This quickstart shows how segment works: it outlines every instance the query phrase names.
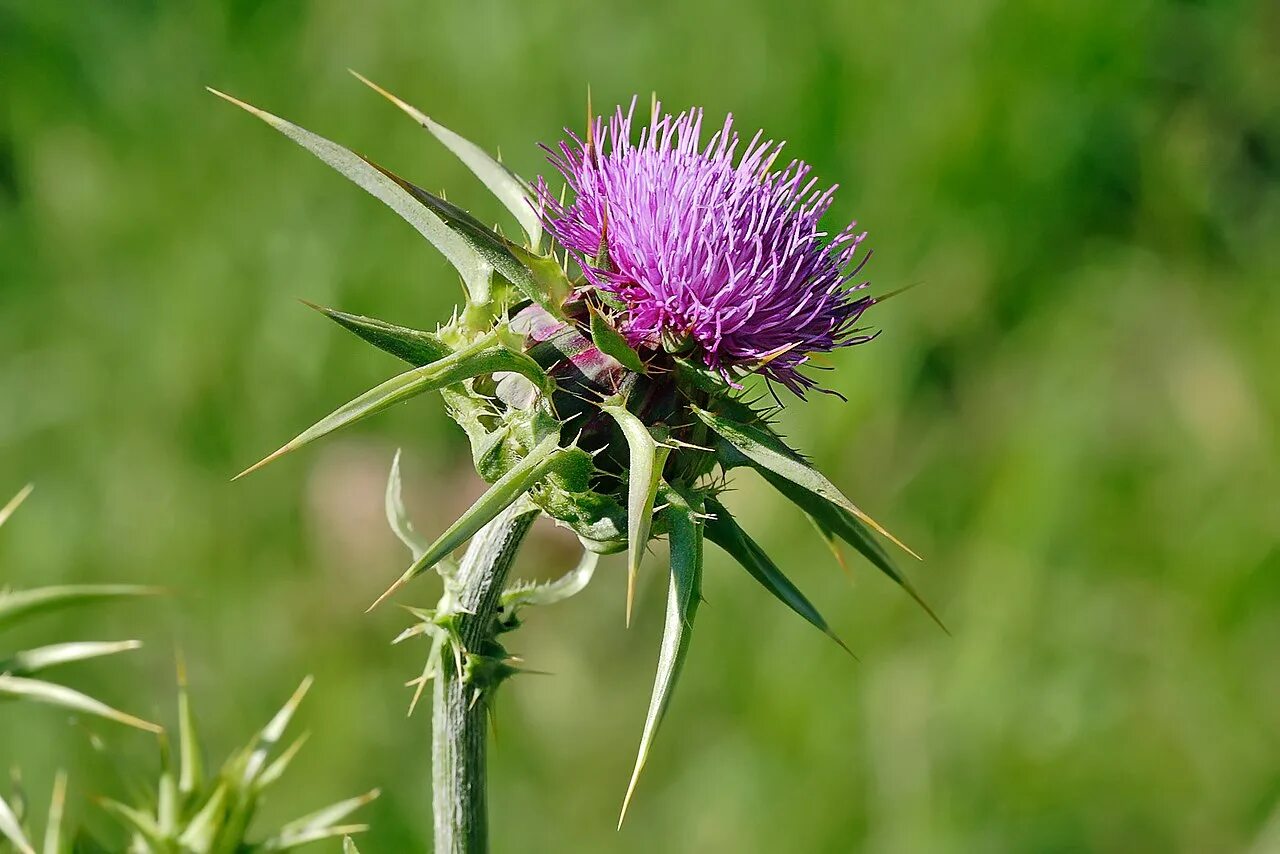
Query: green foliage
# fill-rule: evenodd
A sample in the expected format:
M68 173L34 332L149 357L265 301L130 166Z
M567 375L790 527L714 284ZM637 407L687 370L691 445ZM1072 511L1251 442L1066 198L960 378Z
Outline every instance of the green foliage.
M125 827L130 835L130 854L245 854L294 850L314 842L366 831L366 825L344 823L352 814L378 797L378 790L338 802L284 824L271 833L251 841L251 826L268 789L282 778L308 737L304 734L281 749L285 733L313 680L307 677L281 709L245 746L233 752L215 773L206 775L194 716L183 671L180 666L178 697L178 756L176 765L168 742L162 739L159 778L132 805L104 798L101 805Z
M76 662L108 656L137 649L142 644L135 640L108 642L67 642L0 654L0 700L18 700L47 705L77 714L99 717L148 731L160 732L159 726L116 709L75 689L37 677L45 671ZM157 591L151 588L123 585L66 585L19 591L0 589L0 630L9 629L32 617L78 606L126 598L154 595ZM28 485L0 510L0 525L4 524L33 489Z

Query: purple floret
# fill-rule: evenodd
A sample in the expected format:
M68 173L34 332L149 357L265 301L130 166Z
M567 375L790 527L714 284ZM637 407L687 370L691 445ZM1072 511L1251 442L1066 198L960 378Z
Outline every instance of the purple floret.
M691 349L711 368L731 378L735 369L756 370L799 393L816 384L797 370L813 354L871 339L853 327L873 298L857 295L868 283L849 284L863 267L853 261L865 236L852 223L830 240L819 224L837 187L820 190L807 165L797 160L773 172L783 146L755 135L734 161L741 143L729 117L703 147L701 143L702 109L656 118L632 141L633 101L627 113L620 106L608 124L597 118L587 144L573 133L555 149L548 148L551 163L563 174L574 197L567 205L554 199L541 178L538 185L548 231L578 259L591 285L616 296L625 306L621 329L634 347Z

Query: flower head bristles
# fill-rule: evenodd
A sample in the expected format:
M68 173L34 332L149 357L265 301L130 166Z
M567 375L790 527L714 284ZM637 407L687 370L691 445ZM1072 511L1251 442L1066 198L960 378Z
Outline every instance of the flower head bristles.
M576 257L588 282L616 298L622 307L622 330L633 347L695 352L704 364L731 380L735 371L758 371L799 393L816 383L798 370L812 354L870 340L853 327L874 298L858 294L867 284L848 285L863 267L853 262L866 235L851 223L829 240L819 223L830 207L836 187L820 189L807 164L796 159L780 170L772 169L784 146L756 133L744 147L730 115L706 143L702 143L703 110L694 109L672 116L655 103L653 119L633 141L634 98L625 113L620 106L609 121L593 119L586 143L575 134L547 152L575 196L569 204L561 203L541 179L538 186L548 231Z

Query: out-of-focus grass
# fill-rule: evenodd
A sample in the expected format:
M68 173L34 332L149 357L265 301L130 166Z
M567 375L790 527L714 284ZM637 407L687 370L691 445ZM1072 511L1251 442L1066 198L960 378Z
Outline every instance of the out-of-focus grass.
M544 168L534 145L581 121L588 82L599 106L656 89L672 108L698 102L790 139L791 152L843 186L834 214L861 219L877 252L868 270L879 291L924 282L873 313L881 338L837 357L829 383L844 395L793 407L785 427L846 490L929 558L913 575L955 632L946 638L899 592L859 564L851 587L798 516L746 477L729 501L862 657L855 665L712 551L704 609L685 681L624 831L612 831L654 667L661 595L650 571L634 628L623 630L623 562L608 562L587 594L531 617L515 644L533 667L554 672L503 688L493 765L496 846L503 851L1266 851L1280 836L1280 453L1280 287L1280 12L1269 2L789 4L719 0L633 4L402 3L5 3L0 19L0 494L37 480L37 495L0 537L4 583L115 581L165 584L174 597L148 614L77 616L85 633L128 625L149 647L127 676L87 668L76 685L164 721L172 645L184 648L212 744L263 721L282 690L310 671L319 679L305 724L317 733L272 813L379 784L365 851L421 850L427 843L428 719L402 717L421 650L386 646L400 624L393 609L366 618L362 608L403 566L381 518L381 486L394 447L405 446L408 498L425 532L440 530L478 489L461 440L432 401L421 400L231 486L228 476L395 367L295 303L297 296L423 326L447 315L459 292L453 274L409 228L306 155L202 91L211 83L340 140L491 218L497 208L445 151L345 74L352 65L533 174ZM36 790L69 765L75 790L118 794L119 785L79 731L41 710L3 709L0 761L20 761ZM521 563L527 573L551 573L575 559L570 538L547 528ZM144 736L103 733L141 764L153 755ZM433 599L427 583L406 598Z

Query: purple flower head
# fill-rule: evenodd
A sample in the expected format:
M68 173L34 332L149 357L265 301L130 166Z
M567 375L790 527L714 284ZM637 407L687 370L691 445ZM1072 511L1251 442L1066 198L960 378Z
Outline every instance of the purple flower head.
M633 346L694 352L711 368L730 378L734 368L758 371L800 393L816 384L797 370L813 354L871 339L853 327L873 298L856 294L868 284L848 285L863 265L852 263L866 232L856 233L852 223L830 240L819 224L837 188L819 189L806 164L795 160L781 170L772 169L784 145L755 136L743 147L730 116L704 146L701 139L702 109L660 117L656 104L652 121L632 142L633 100L625 114L620 106L608 124L596 118L585 143L575 134L547 152L574 194L570 203L556 201L541 178L538 183L548 230L579 262L589 283L622 303L621 329Z

